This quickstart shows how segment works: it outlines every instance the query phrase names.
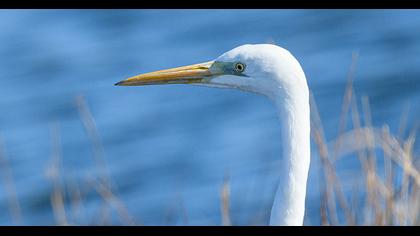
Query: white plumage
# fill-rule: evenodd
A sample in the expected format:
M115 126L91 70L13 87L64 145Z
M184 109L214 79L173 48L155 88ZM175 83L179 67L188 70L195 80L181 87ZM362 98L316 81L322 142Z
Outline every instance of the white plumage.
M213 61L195 65L148 73L132 77L116 84L120 85L139 85L183 83L216 87L234 88L263 95L273 101L277 109L281 124L283 152L281 168L279 172L280 178L271 212L269 225L302 225L305 211L306 186L310 162L310 120L309 93L305 75L299 63L289 51L278 46L269 44L261 44L251 45L247 44L233 49L223 54Z

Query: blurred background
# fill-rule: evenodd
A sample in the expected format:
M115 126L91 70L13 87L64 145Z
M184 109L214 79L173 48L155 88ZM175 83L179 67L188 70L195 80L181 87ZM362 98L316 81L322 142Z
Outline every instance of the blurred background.
M108 224L175 225L267 225L277 182L281 152L280 127L274 107L265 97L239 91L182 85L135 87L115 87L114 83L139 73L208 61L233 48L248 43L274 43L291 51L300 62L306 74L309 86L317 103L326 141L332 140L337 136L349 72L352 77L356 104L361 104L360 95L368 98L372 126L381 128L386 124L390 132L398 134L404 139L411 135L420 115L420 11L416 10L0 10L0 17L0 162L0 225ZM305 225L319 225L323 223L322 189L325 184L316 143L312 140L312 155L306 202ZM347 202L363 202L363 191L358 195L353 192L364 181L360 171L360 163L353 153L337 162L336 169ZM412 157L418 156L419 143L412 142ZM386 163L381 158L378 162L378 170ZM362 204L354 210L363 212Z

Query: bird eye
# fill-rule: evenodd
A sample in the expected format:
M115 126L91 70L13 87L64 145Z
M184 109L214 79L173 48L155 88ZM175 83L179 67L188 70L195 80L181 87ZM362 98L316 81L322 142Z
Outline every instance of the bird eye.
M243 72L245 69L245 65L242 63L236 63L235 66L235 71L238 72Z

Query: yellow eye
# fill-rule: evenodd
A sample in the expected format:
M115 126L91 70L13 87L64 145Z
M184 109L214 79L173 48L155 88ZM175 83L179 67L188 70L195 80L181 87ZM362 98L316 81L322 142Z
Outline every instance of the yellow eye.
M245 69L245 65L242 63L236 63L235 66L235 71L241 73L239 72L243 72Z

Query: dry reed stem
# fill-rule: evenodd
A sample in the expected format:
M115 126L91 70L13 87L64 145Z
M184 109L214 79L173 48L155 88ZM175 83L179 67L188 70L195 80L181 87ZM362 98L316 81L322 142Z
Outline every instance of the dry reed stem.
M50 198L52 208L57 225L68 225L68 224L64 202L63 189L61 185L60 179L61 159L62 154L61 153L61 139L59 131L59 123L54 123L50 125L50 131L52 144L51 159L51 164L47 170L47 176L51 181L53 185L53 189Z
M98 131L96 125L95 121L85 100L83 96L77 96L75 99L76 103L80 116L80 118L84 126L86 132L89 137L92 144L94 153L93 157L99 172L99 178L100 182L98 182L99 186L95 186L95 190L101 195L104 202L102 204L101 210L99 214L102 218L103 222L108 222L107 216L108 211L106 210L107 204L112 203L112 204L120 217L122 221L132 226L134 223L133 217L131 217L122 201L117 198L111 185L108 169L106 165L104 148Z
M222 225L227 226L231 226L232 224L230 214L230 206L229 202L230 196L230 190L229 175L227 174L225 174L223 181L223 183L220 194L221 200L221 211L222 221Z
M338 135L339 135L345 131L347 121L347 117L352 99L353 91L353 85L354 75L356 68L356 66L359 55L356 51L352 53L352 58L350 67L347 78L347 82L343 99L343 102L339 120ZM336 158L338 149L339 149L341 144L342 143L339 142L335 143L334 151L333 160Z
M135 221L133 216L131 216L126 207L124 203L111 191L110 190L104 183L92 180L89 180L89 185L93 187L102 198L109 206L113 206L116 211L121 219L126 223L129 225L136 225Z
M311 135L317 146L318 150L324 177L326 181L319 181L322 183L330 183L334 181L332 176L328 159L328 147L324 144L326 144L325 137L323 130L323 126L320 117L316 103L312 93L310 93L311 120ZM338 222L338 218L336 212L336 208L335 203L333 199L333 189L331 185L320 184L323 186L321 190L322 194L322 200L321 204L326 206L325 211L321 209L321 215L326 216L328 211L329 218L322 218L322 225L337 224Z
M330 160L330 157L328 149L324 144L326 143L321 120L315 100L311 92L310 100L311 106L311 135L317 145L319 152L326 182L326 183L330 183L325 185L326 189L323 195L327 203L331 224L335 225L338 224L338 219L336 211L335 197L337 198L340 206L344 211L347 220L350 224L354 224L355 222L354 218L343 193L335 169ZM342 109L339 122L339 130L338 128L339 136L344 130L347 122L347 114L350 108L353 90L352 89L352 83L358 57L358 53L354 52L353 51L351 64L347 79L347 83L343 101ZM341 142L336 142L334 148L332 158L333 162L337 157L337 153L340 148Z
M16 189L13 176L12 169L6 156L5 148L4 147L1 138L0 141L0 168L5 189L6 194L7 192L8 198L7 196L8 202L9 212L15 225L19 225L22 224L22 220L20 204L18 199L17 196Z
M93 157L99 172L99 177L104 183L106 185L110 188L110 179L104 156L104 150L101 139L96 126L96 123L83 96L76 96L75 99L77 108L79 112L80 118L82 122L86 132L92 144L93 148Z
M74 223L79 221L81 222L86 221L84 214L82 217L82 212L84 212L84 209L82 193L79 187L79 185L75 180L74 182L68 183L67 188L70 195L70 199L72 212L72 218Z

